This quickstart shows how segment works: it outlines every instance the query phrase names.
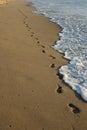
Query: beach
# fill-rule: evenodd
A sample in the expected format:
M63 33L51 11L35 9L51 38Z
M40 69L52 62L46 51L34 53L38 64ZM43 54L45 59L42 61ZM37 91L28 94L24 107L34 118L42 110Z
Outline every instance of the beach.
M31 6L31 4L26 1L20 0L11 0L6 4L0 4L0 130L58 130L87 130L87 122L86 124L87 116L87 104L80 97L80 96L75 93L61 80L57 74L58 72L58 68L63 65L66 65L68 62L61 54L54 50L50 47L58 40L59 36L59 32L61 31L61 27L53 23L47 18L42 15L34 14L35 8ZM61 92L58 91L59 85L62 90ZM77 107L79 111L75 111Z

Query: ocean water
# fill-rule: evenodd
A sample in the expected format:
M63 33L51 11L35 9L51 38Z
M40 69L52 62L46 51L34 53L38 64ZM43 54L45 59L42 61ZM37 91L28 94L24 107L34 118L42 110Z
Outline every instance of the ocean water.
M50 20L56 23L62 27L63 29L60 35L61 40L56 42L57 43L53 46L52 47L56 50L62 53L63 53L65 58L69 59L70 63L66 65L61 67L59 70L60 72L63 76L63 80L74 90L79 94L80 94L82 98L86 101L87 101L87 0L43 0L27 0L29 1L33 3L33 4L37 9L36 13L43 14L46 16L50 18Z

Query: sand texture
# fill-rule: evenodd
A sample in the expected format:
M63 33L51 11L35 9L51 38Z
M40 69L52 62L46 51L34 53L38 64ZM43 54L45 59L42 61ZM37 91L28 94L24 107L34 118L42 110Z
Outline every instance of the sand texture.
M5 0L0 0L0 4L4 4L8 2Z
M55 24L50 22L48 18L46 18L42 15L34 14L32 13L35 9L30 6L26 1L18 0L20 1L15 1L10 1L8 4L0 5L0 130L87 130L87 103L83 102L70 88L61 81L57 75L57 70L60 66L68 63L60 54L52 49L51 46L58 38L58 33L62 29Z

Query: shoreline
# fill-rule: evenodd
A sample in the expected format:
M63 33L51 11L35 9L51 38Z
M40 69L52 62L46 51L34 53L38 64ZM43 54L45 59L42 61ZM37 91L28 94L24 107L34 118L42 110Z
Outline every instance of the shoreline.
M49 20L51 19L43 14L34 13L37 11L37 10L35 6L34 6L32 2L28 2L30 7L31 5L34 9L33 13L44 16L44 17L48 18L49 21L56 25L60 28L60 31L58 33L58 39L55 41L54 42L50 47L55 51L63 56L61 57L67 61L68 62L64 65L66 65L70 63L70 60L64 57L64 53L60 52L59 51L54 49L55 48L51 47L57 44L56 42L60 40L61 40L61 36L59 36L59 33L62 33L63 29L62 26L61 26L55 22L54 22L51 20ZM78 95L76 97L83 101L85 103L87 103L87 101L85 101L79 93L76 92L78 91L73 90L71 86L66 82L63 80L63 76L59 71L59 69L63 66L58 66L56 75L57 75L60 80L61 78L61 80L63 83L64 84L76 94L74 95Z
M0 27L1 30L0 35L0 92L0 100L1 104L0 109L0 129L7 130L11 129L14 130L54 130L68 130L73 129L82 130L86 130L87 128L86 122L87 118L86 113L87 115L87 105L83 101L76 97L75 93L65 84L56 75L58 67L62 66L68 62L66 59L62 58L62 55L58 52L51 48L52 45L58 37L58 32L60 32L60 27L54 23L50 21L47 17L37 14L31 12L35 9L31 5L27 7L27 1L15 0L0 8L0 20L1 18ZM62 90L57 88L62 86Z

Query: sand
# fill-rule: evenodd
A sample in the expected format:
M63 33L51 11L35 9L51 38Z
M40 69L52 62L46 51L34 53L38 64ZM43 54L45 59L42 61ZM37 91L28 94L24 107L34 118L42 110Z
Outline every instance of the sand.
M5 0L0 0L0 4L4 4L8 1Z
M25 1L19 0L13 0L7 3L9 4L0 5L0 130L58 130L87 130L87 122L86 124L87 116L87 103L83 102L80 97L75 94L69 87L62 82L57 75L57 68L68 63L68 61L63 58L62 55L52 49L51 46L59 38L58 34L61 30L61 28L55 24L49 21L50 20L42 15L35 14L31 12L35 10L31 5ZM62 88L63 92L58 94L58 85ZM77 106L80 111L76 113L72 112ZM75 104L74 108L72 104Z

